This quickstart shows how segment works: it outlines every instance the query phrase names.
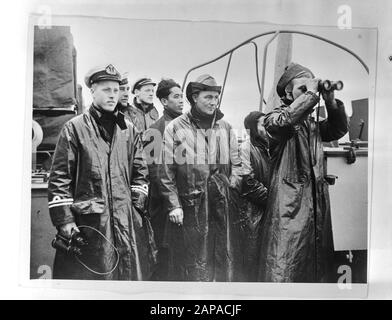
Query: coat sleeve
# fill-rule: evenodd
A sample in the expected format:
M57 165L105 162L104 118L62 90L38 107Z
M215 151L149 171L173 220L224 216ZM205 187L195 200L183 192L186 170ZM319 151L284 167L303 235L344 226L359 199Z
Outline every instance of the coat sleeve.
M148 179L148 170L147 163L143 155L143 147L142 143L141 134L134 129L134 136L135 136L133 144L133 155L134 155L132 163L132 176L131 187L132 201L134 206L139 212L144 213L146 208L146 203L148 195L149 186Z
M160 168L160 179L159 184L160 190L163 200L163 206L166 213L167 213L177 208L181 208L182 207L179 199L177 186L176 183L176 177L177 165L175 159L175 154L174 149L175 145L174 128L169 124L165 130L164 135L163 143L161 161L162 159L162 165Z
M268 133L270 137L274 140L288 139L293 131L295 125L304 119L313 111L313 107L319 102L319 97L315 93L307 92L300 96L289 106L280 107L276 108L266 115L265 122L265 126Z
M348 130L349 126L348 118L345 112L345 108L343 102L337 99L336 98L337 105L337 109L331 109L327 107L328 113L328 118L320 122L319 126L320 130L320 134L323 141L328 142L342 138L346 134Z
M50 172L48 184L48 202L49 212L53 225L56 227L69 223L74 222L74 216L70 208L73 202L73 190L75 182L77 161L77 142L74 134L72 125L68 122L61 131L59 137L55 150L52 165Z

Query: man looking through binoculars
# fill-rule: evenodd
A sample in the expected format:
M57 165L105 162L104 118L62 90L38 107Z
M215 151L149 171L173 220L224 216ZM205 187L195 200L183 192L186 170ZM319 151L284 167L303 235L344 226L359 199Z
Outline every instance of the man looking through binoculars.
M272 162L270 188L265 218L262 228L259 280L270 282L329 282L333 250L331 221L328 188L326 180L326 165L323 153L322 141L330 141L337 140L344 136L348 130L348 121L343 103L335 98L334 90L342 89L342 83L326 83L315 77L309 69L292 62L285 70L277 85L277 92L283 103L265 116L265 126L270 138L270 150ZM311 115L320 100L320 94L325 102L328 115L327 119L317 122Z

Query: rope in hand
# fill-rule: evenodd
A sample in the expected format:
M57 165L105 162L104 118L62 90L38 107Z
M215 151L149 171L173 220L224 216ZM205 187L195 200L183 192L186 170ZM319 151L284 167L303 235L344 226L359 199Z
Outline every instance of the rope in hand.
M119 263L120 257L118 249L111 243L109 239L98 230L97 229L90 226L84 225L78 226L79 230L81 228L87 228L92 230L96 232L106 240L111 246L114 250L116 254L117 258L115 265L110 271L106 272L99 272L94 270L89 267L83 262L75 255L76 260L84 267L89 271L95 274L100 275L108 275L114 272L117 267Z

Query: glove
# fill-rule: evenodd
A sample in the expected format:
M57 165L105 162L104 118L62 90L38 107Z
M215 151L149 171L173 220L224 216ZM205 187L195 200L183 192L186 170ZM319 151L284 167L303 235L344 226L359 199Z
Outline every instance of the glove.
M249 176L244 177L242 187L242 196L249 200L251 202L259 206L264 206L266 203L268 192L267 188L260 182L248 175Z

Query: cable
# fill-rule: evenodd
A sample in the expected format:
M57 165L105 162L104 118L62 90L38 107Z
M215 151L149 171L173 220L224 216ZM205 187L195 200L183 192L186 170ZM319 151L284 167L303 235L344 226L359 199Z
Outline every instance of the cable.
M98 230L90 226L84 225L78 226L79 230L81 228L87 228L97 232L99 234L112 246L115 251L117 256L117 260L115 265L110 271L106 272L98 272L90 268L84 263L75 255L76 260L84 267L91 272L98 275L108 275L114 272L114 271L117 267L119 263L120 257L118 249L111 243L109 239Z

